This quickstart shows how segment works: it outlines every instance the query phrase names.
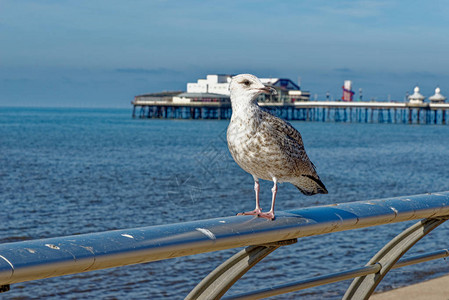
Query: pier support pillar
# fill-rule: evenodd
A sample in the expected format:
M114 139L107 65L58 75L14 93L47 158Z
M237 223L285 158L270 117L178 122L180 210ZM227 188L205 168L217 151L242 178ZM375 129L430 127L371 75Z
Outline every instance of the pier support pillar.
M132 118L135 118L137 116L135 115L136 109L136 105L133 105Z

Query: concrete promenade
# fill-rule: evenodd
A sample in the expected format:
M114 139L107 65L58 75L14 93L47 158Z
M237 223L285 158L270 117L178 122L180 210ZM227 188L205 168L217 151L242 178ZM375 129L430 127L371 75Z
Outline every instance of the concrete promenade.
M449 300L449 275L441 277L416 284L409 286L396 289L382 293L376 294L370 297L370 300Z

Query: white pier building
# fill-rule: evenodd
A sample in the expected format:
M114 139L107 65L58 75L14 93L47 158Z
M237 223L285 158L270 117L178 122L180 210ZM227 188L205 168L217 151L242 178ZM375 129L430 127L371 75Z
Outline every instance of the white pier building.
M193 102L204 94L203 99L210 99L215 97L216 101L211 102L223 102L223 95L229 97L230 94L229 89L229 84L233 75L207 75L205 79L200 79L195 83L187 83L187 92L173 98L173 102L182 103L190 102L187 100L191 98ZM278 93L276 97L265 95L260 96L259 102L272 102L293 103L296 101L308 101L310 98L310 93L302 91L299 86L289 79L283 78L260 78L261 82L276 89Z
M434 95L429 97L430 102L433 103L444 103L446 99L446 97L441 94L441 91L439 87L438 86L435 90L435 94Z
M408 97L409 99L409 103L412 104L422 104L424 102L425 96L423 96L420 92L420 90L418 86L417 85L414 89L414 94L413 94Z

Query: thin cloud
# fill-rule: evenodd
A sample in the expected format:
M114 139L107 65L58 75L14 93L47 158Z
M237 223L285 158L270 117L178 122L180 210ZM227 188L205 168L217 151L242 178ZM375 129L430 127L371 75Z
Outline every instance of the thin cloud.
M353 71L352 69L344 67L345 68L336 68L332 70L339 73L352 73Z
M127 73L140 74L159 75L170 75L179 74L180 72L176 70L163 68L152 69L140 68L119 68L114 71L121 73Z
M338 6L325 6L320 8L321 11L327 14L334 15L351 17L360 18L372 17L381 15L383 10L390 6L391 3L386 1L372 0L366 0L362 1L348 1L340 2L342 1L334 2Z

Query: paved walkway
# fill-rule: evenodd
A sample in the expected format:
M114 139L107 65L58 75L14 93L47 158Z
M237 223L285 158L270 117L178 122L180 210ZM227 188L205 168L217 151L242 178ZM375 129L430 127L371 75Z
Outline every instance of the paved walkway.
M400 288L386 292L372 295L369 300L449 300L449 276L444 276L439 278L434 279L406 287Z

